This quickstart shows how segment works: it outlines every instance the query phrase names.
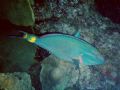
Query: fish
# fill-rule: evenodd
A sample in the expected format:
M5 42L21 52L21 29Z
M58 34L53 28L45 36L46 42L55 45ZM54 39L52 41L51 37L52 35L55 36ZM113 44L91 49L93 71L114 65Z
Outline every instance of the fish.
M37 36L33 34L31 34L24 32L23 36L21 37L31 43L38 45L38 46L43 48L50 52L52 54L59 58L59 59L70 63L76 66L76 68L80 68L79 67L81 64L86 65L95 65L104 64L104 59L103 57L97 49L98 48L96 48L89 43L79 37L81 35L77 32L74 36L70 35L57 33L47 34L41 36Z

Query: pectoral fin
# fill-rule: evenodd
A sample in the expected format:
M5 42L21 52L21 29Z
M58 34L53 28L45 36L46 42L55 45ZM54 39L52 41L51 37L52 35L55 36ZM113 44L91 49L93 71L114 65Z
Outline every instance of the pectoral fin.
M80 38L80 33L81 32L77 31L74 36L78 38Z

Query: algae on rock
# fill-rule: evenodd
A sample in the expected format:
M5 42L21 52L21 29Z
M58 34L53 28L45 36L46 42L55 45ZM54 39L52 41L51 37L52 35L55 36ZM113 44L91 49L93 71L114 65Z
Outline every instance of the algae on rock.
M30 76L26 73L9 73L3 74L5 73L0 73L0 90L35 90L32 86Z
M34 0L3 0L1 1L0 2L0 18L4 19L8 19L11 23L18 25L25 26L32 26L34 24L35 20L34 14L32 9L31 4L33 4L32 1Z
M15 39L3 39L5 40L0 39L0 51L3 51L1 52L0 53L0 72L13 72L20 71L18 72L23 71L28 71L28 70L31 66L32 65L36 63L34 59L36 48L35 46L27 42L27 41L14 38Z

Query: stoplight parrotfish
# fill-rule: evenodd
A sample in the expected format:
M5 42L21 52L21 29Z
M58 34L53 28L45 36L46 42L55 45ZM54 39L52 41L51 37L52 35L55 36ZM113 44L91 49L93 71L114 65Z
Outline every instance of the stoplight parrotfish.
M76 65L76 67L79 67L80 64L89 65L95 65L102 64L104 63L104 59L100 53L99 53L97 49L87 42L79 38L80 34L77 32L74 36L63 34L53 33L55 34L47 34L39 37L35 35L26 33L24 31L24 34L22 38L26 39L26 40L39 46L40 47L41 47L47 50L51 53L55 55L57 57L61 59L59 60L63 60Z

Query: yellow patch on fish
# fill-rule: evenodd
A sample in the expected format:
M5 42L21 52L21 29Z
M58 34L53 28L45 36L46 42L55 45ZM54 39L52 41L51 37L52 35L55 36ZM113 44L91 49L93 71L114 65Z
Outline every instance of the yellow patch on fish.
M36 37L31 37L28 41L32 43L36 42Z

